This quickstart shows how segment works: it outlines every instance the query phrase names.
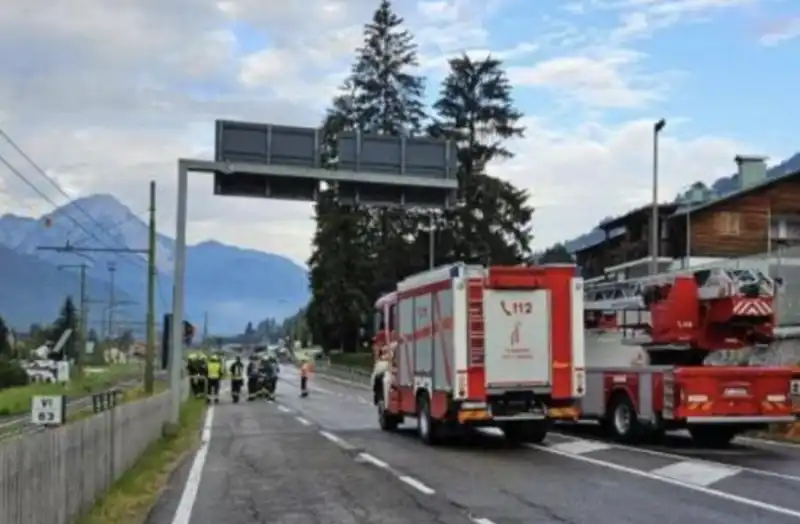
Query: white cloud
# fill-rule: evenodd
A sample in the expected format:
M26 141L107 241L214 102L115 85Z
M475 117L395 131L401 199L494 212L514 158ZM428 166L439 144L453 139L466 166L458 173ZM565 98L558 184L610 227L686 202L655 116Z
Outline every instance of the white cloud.
M537 211L534 218L536 245L542 247L588 232L605 216L619 214L650 201L652 188L652 127L655 119L636 120L614 126L583 124L554 134L554 123L528 117L526 138L513 146L518 155L515 159L493 167L493 173L507 179L520 186L530 188ZM750 149L732 140L710 136L680 138L690 122L685 119L672 119L660 139L660 177L659 192L661 201L669 201L695 181L710 182L721 176L727 176L735 172L734 156Z
M305 2L266 2L262 0L130 0L112 3L101 0L53 0L46 10L32 8L30 1L7 0L0 11L0 62L4 64L0 93L3 128L74 197L99 191L114 193L139 214L147 208L147 181L158 180L159 228L171 236L174 228L175 174L177 157L210 156L214 118L234 118L297 125L316 125L335 86L340 82L361 39L361 26L370 19L376 0L309 0ZM514 42L510 34L493 34L487 17L503 13L504 1L446 0L420 2L396 0L395 5L420 43L422 68L429 78L429 93L433 95L447 58L463 52L478 58L490 53L509 62L514 83L545 88L553 97L536 96L550 106L566 100L593 108L643 108L663 93L652 88L662 77L647 70L647 57L624 48L631 35L647 34L660 9L664 17L714 2L681 0L655 3L641 0L572 2L570 11L588 13L597 8L622 10L616 37L611 39L614 28L579 27L552 18L546 32L530 31ZM648 165L647 124L638 120L609 127L598 122L566 125L530 117L527 139L514 145L519 157L494 169L532 192L535 204L537 244L545 244L584 232L602 217L638 201L647 190ZM237 200L212 197L210 177L200 174L190 180L190 240L209 238L282 253L302 262L308 257L313 226L310 205L264 200ZM742 148L728 140L710 137L677 140L664 137L664 194L671 197L680 185L732 171L732 156ZM0 166L3 193L0 211L34 215L52 207ZM65 200L0 139L0 153L58 202ZM252 29L263 41L236 29L242 25ZM517 98L525 110L525 93L518 91Z
M531 67L514 67L509 69L509 77L515 85L523 86L527 85L541 87L565 94L590 107L621 108L639 107L658 98L659 92L647 77L634 74L629 71L644 57L641 53L611 49L593 53L594 55L560 57L538 63Z
M774 46L800 37L800 16L787 19L769 24L760 34L759 42L765 46Z

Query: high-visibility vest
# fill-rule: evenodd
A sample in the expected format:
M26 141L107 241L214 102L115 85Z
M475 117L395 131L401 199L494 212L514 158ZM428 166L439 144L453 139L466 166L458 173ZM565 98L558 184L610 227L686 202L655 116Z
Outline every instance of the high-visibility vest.
M303 363L301 366L300 373L301 371L301 377L308 377L311 371L311 365L308 363Z
M222 366L220 362L212 361L207 364L207 375L209 379L219 379L221 375L222 370Z
M241 364L236 364L236 363L231 366L231 369L232 377L237 379L242 378L243 374L243 367L245 367Z

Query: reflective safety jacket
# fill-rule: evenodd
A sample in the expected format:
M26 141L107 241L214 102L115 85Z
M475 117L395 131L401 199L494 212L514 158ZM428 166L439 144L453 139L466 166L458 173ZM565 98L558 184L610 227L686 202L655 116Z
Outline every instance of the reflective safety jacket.
M207 377L210 379L220 379L222 372L222 364L218 361L209 361L207 364Z
M229 370L231 374L231 378L234 379L239 380L243 379L244 371L244 365L240 362L235 362L230 366Z

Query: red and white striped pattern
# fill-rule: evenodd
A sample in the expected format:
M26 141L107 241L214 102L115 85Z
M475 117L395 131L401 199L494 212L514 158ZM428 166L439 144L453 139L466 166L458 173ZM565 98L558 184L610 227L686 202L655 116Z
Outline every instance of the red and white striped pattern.
M768 316L773 314L773 309L770 303L761 299L749 299L741 298L736 300L733 306L733 314L739 316Z

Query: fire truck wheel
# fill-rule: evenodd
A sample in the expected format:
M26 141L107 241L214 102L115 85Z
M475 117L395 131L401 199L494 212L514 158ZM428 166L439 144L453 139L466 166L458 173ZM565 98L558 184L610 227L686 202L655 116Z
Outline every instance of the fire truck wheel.
M642 428L637 415L635 408L629 398L624 394L618 394L613 398L605 424L616 441L631 443L638 441L642 433Z
M439 443L439 427L437 421L433 420L430 413L430 405L428 399L425 395L419 395L417 403L417 431L419 436L423 442L429 445L435 445Z
M701 426L690 426L689 431L693 440L698 446L710 448L721 448L729 446L731 442L738 432L733 428L722 426Z
M380 428L385 431L394 431L400 423L399 417L386 411L385 403L383 399L379 398L377 405Z

